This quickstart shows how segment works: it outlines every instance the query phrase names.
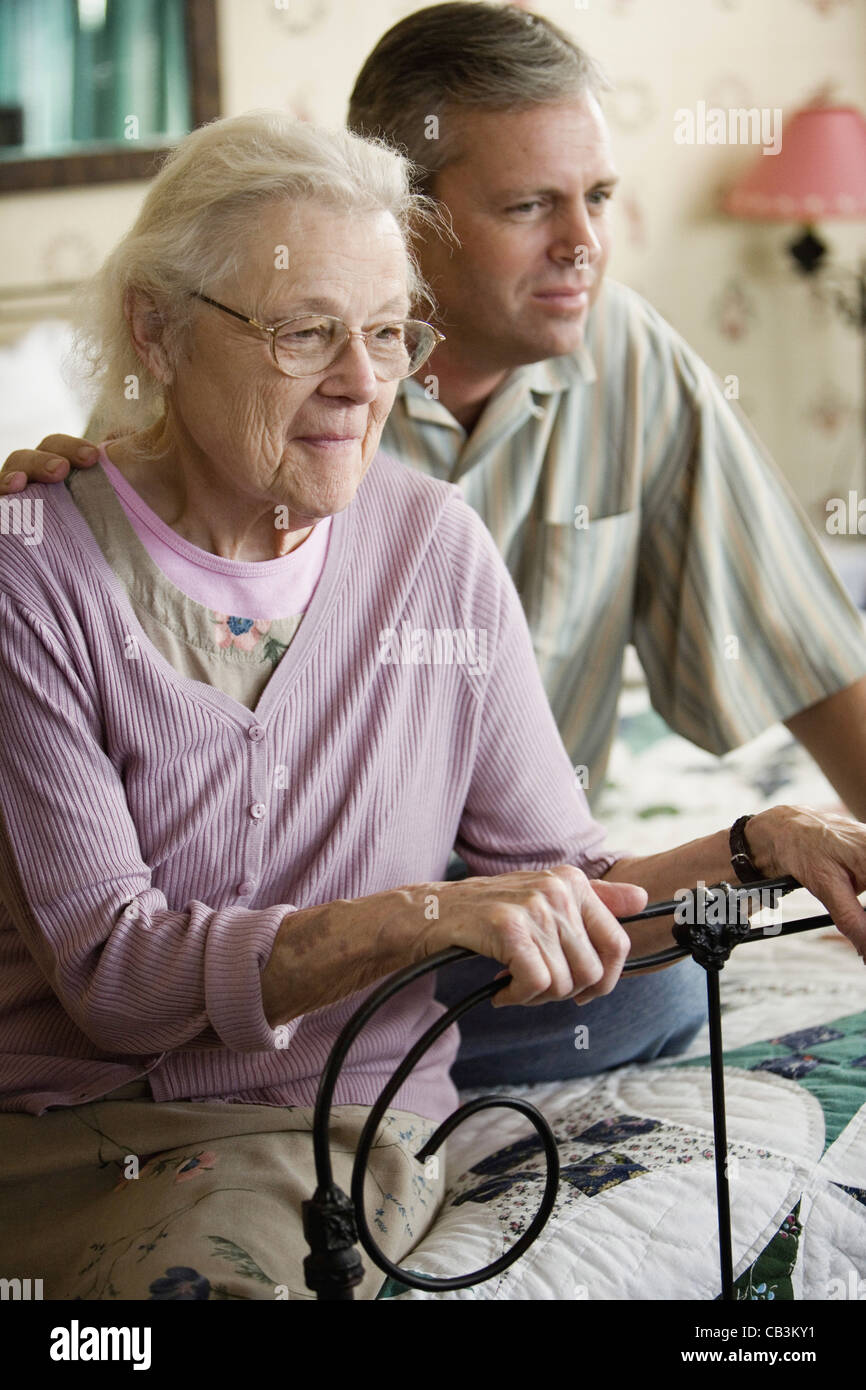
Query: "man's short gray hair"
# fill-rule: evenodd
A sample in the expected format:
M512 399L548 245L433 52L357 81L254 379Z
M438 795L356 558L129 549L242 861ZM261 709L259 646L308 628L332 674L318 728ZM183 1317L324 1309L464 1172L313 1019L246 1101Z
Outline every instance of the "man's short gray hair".
M350 99L347 125L358 134L379 137L408 154L416 168L416 189L432 194L435 175L460 155L459 113L461 109L516 110L579 98L588 92L596 95L612 85L600 66L551 21L511 5L499 5L473 0L452 0L417 11L389 29L363 64ZM436 138L431 138L431 116L438 120Z
M86 375L96 382L95 418L101 432L134 430L152 422L163 408L165 387L152 376L134 351L123 306L132 291L148 297L162 325L161 341L172 366L180 359L196 302L190 291L206 292L218 298L242 266L249 235L265 205L282 201L292 204L315 200L343 213L391 212L407 245L409 293L414 303L427 297L410 245L410 226L435 218L429 203L412 192L408 162L385 143L365 140L343 129L331 130L298 120L285 112L262 110L213 121L192 132L170 153L150 187L134 224L79 296L79 359ZM243 304L237 308L255 317L258 306Z

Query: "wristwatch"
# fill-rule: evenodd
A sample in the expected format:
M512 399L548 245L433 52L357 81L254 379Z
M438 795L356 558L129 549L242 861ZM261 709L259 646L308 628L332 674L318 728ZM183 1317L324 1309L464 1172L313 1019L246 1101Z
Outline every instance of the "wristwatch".
M765 877L757 868L751 858L744 831L745 826L752 816L744 815L735 822L730 831L729 840L731 855L731 864L740 882L746 884L760 881Z

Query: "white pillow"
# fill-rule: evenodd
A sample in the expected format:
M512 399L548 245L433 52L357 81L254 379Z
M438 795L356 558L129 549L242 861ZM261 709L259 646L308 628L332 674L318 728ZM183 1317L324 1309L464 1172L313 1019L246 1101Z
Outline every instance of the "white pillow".
M72 330L69 324L60 320L46 320L37 323L12 344L0 348L0 465L13 449L33 447L48 433L83 434L89 411L84 399L63 379L62 368L72 344Z

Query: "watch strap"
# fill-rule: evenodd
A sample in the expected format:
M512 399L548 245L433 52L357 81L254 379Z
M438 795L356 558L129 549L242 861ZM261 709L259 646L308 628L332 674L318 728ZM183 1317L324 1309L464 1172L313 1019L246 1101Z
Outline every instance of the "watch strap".
M757 868L751 858L749 848L745 835L745 827L752 815L743 815L735 822L730 831L729 840L731 855L731 863L735 873L740 882L746 884L761 881L764 876Z

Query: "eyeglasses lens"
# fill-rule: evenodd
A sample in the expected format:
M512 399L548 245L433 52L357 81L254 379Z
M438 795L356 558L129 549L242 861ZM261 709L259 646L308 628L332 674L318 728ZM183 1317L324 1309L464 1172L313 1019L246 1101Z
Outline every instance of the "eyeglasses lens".
M341 320L328 316L312 315L293 320L282 327L276 335L275 347L278 364L288 375L309 376L324 370L336 359L348 340L348 332ZM429 355L435 343L435 333L428 324L411 320L384 325L370 333L365 344L376 374L383 380L395 380L411 375Z

